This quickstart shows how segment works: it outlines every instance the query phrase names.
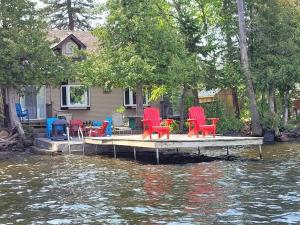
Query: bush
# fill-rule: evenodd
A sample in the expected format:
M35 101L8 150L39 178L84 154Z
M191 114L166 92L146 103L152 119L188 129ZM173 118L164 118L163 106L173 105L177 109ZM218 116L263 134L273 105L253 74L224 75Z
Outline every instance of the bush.
M179 133L179 122L175 120L174 120L172 124L171 122L170 129L170 133L175 134ZM164 120L162 123L163 127L164 126L166 125L166 121Z
M220 120L217 125L217 132L225 135L237 133L241 133L243 131L244 127L244 125L242 121L232 116L230 117L221 117Z
M223 134L228 135L226 134L240 133L244 130L244 126L243 122L232 115L226 115L224 106L219 102L214 102L201 104L202 107L204 107L206 117L216 118L220 118L219 122L217 124L217 132Z
M262 123L264 130L274 131L278 128L280 124L280 120L279 116L275 113L271 113L270 112L263 114L262 119Z

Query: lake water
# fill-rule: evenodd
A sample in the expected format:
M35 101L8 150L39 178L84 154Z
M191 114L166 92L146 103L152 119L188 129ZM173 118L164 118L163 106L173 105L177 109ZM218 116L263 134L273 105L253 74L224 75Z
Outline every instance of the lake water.
M264 160L252 160L257 157L257 152L245 149L234 161L218 160L210 162L194 163L179 165L153 165L126 160L100 156L91 157L76 155L59 156L55 157L31 155L22 153L10 159L0 160L0 224L55 224L166 224L170 225L187 224L300 224L300 144L280 144L263 147Z

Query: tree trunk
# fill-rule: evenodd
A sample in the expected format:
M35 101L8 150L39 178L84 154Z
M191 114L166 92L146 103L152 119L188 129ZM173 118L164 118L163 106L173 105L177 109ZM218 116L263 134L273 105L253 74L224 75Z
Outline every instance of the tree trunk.
M233 87L232 90L232 99L235 112L236 119L237 117L239 120L240 116L240 109L239 105L238 96L237 88L235 87Z
M289 110L289 92L287 89L284 93L284 107L283 116L283 120L284 126L286 126L288 122Z
M272 85L270 85L269 88L268 92L269 91L268 95L269 109L270 113L274 114L275 113L275 109L274 94L274 89Z
M143 115L143 86L141 85L137 85L136 88L136 117L137 115L136 122L136 127L137 129L141 129L142 128L141 123L141 119Z
M71 0L67 0L67 5L68 21L68 26L69 30L74 31L75 27L73 15L72 8L72 2Z
M21 123L17 115L15 107L17 96L16 90L10 87L8 88L7 89L7 97L9 110L9 114L10 124L12 128L16 127L19 135L24 141L25 139L25 134Z
M194 106L198 106L199 105L199 101L198 90L194 88L192 89L193 97L193 104Z
M256 99L252 81L252 77L251 72L249 66L249 62L247 46L246 28L245 25L245 13L244 4L243 0L236 0L238 9L239 35L239 43L240 47L241 63L242 67L246 81L247 90L248 94L248 97L250 101L251 123L252 125L252 134L256 136L261 136L262 134L262 126L261 126L259 113L257 107Z
M8 127L9 118L9 114L6 96L7 96L6 91L6 89L5 88L1 88L1 92L2 100L1 105L2 103L2 112L1 112L3 115L3 127Z
M184 105L187 92L187 86L188 85L184 84L181 97L180 102L179 110L180 116L180 122L179 127L182 132L184 128L184 111L185 105Z

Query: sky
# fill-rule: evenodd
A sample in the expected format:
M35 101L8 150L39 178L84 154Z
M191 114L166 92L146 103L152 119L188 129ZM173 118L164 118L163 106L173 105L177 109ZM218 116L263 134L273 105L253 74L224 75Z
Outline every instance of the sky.
M91 21L91 25L92 27L96 27L97 25L105 23L104 22L104 16L102 16L102 18L97 19L93 21ZM39 0L29 0L37 4L37 7L40 8L44 6L46 4L44 4ZM104 3L107 1L105 0L95 0L96 4L100 3Z

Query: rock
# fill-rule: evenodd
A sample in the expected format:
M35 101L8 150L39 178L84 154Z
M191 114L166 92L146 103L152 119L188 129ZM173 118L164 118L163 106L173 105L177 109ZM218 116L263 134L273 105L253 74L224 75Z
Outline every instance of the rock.
M287 134L284 133L282 134L276 138L278 142L286 142L290 141L290 140Z
M25 140L23 141L23 145L26 147L32 146L33 145L33 141L30 139Z

